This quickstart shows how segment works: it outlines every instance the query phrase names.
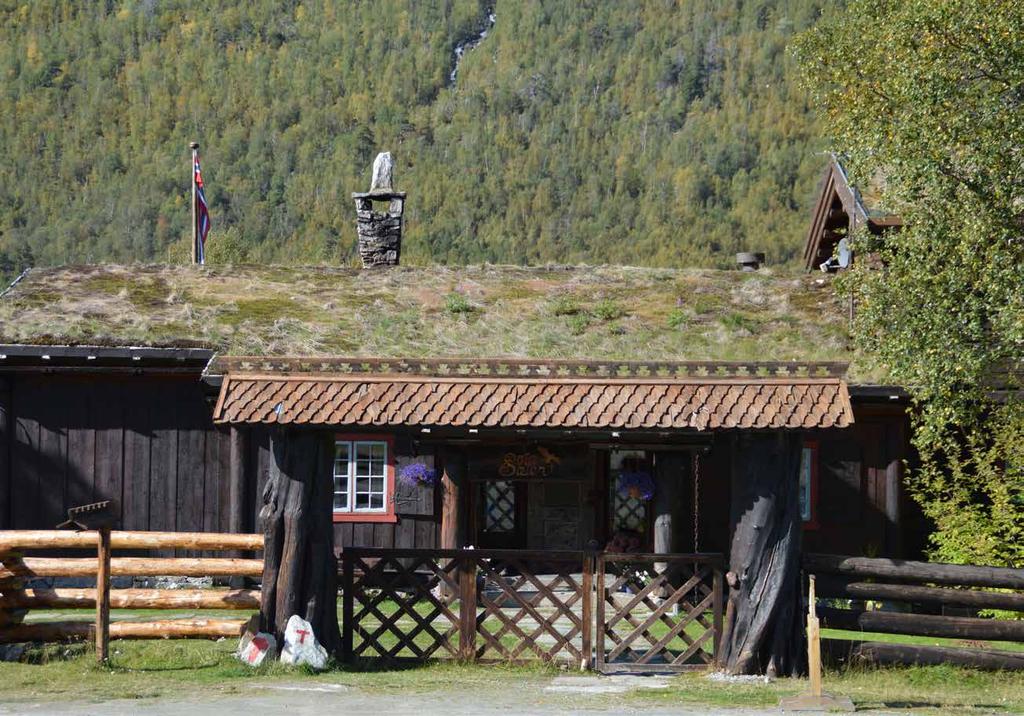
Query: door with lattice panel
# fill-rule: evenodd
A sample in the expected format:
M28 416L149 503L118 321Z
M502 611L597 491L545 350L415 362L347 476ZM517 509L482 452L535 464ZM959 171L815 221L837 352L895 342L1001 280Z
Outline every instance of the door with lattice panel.
M525 547L526 524L526 492L527 486L523 481L503 480L487 480L478 483L476 502L478 512L476 516L477 532L475 545L482 548L499 549L517 549Z

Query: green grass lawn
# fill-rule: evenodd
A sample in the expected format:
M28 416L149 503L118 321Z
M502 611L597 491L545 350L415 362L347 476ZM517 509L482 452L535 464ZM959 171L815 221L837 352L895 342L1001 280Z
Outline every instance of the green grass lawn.
M876 668L853 668L825 673L823 682L826 693L851 697L858 711L877 709L892 712L939 714L988 713L1024 713L1024 674L984 672L954 667L934 667ZM800 694L808 688L804 680L780 679L770 683L740 684L724 684L711 681L700 673L690 673L674 678L669 689L637 691L630 695L630 701L652 704L678 703L736 707L774 707L782 697Z
M359 689L392 691L410 694L450 692L454 683L462 689L529 689L539 692L553 676L580 674L539 664L535 666L460 665L454 662L437 662L403 670L351 671L338 666L320 675L274 663L254 670L234 659L235 640L191 641L178 640L137 642L114 640L110 666L99 667L89 646L50 646L32 653L35 663L0 663L0 677L7 703L72 699L97 702L105 699L175 697L201 689L205 695L226 695L245 692L256 683L277 681L340 684ZM859 708L914 713L1024 713L1024 674L989 673L951 667L875 669L855 668L825 674L825 689L832 693L850 696ZM641 690L614 697L616 706L641 709L646 705L689 704L741 707L773 707L781 697L804 691L805 681L782 679L769 683L720 683L709 680L703 673L688 673L671 679L667 690Z
M60 700L64 697L95 701L112 698L143 698L178 695L196 687L217 694L242 693L258 679L264 682L305 680L368 689L387 689L411 693L444 691L457 682L465 688L534 688L538 690L555 675L573 675L581 672L540 663L524 666L498 665L462 665L448 659L400 669L335 666L321 675L273 663L254 670L233 658L236 639L218 640L112 641L110 665L98 667L90 645L51 645L28 652L29 663L0 663L0 679L9 701ZM855 665L825 674L826 691L851 697L859 708L935 713L991 712L1024 713L1024 674L991 673L953 667L874 668ZM615 698L632 707L669 703L743 707L773 707L780 698L805 690L805 681L782 679L769 683L722 683L708 680L702 672L693 672L674 677L666 690L639 690ZM957 640L824 630L823 637L945 646L980 646ZM168 611L146 610L114 610L113 618L158 619L201 617L246 617L252 612L212 610ZM90 621L95 613L91 610L30 611L27 622L55 619ZM990 642L985 647L1022 651L1024 644ZM386 600L377 607L384 617L394 613L398 605ZM372 632L381 624L376 617L365 617L361 625ZM399 623L406 634L416 623L408 614ZM492 617L483 622L488 631L496 632L501 624ZM500 640L508 648L518 643L518 638L506 633ZM386 648L398 643L394 635L385 635L380 639ZM666 627L658 622L651 630L656 638L664 634ZM431 624L441 632L448 621L438 616ZM433 610L424 603L415 605L421 617ZM415 640L422 647L433 638L421 633ZM494 658L499 655L492 650L484 656ZM691 624L690 635L700 628Z
M830 629L821 629L822 639L836 639L879 642L925 646L936 646L960 648L982 648L1009 651L1024 652L1024 643L1019 642L966 640L953 638L924 637L874 632L865 632Z

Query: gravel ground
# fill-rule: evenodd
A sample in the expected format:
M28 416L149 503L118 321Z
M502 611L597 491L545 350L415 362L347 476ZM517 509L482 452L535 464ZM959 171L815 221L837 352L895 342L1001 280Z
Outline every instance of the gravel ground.
M644 677L610 677L591 682L578 678L566 681L556 678L543 689L489 691L485 690L430 692L411 694L377 693L363 689L331 684L281 683L261 687L246 695L204 697L200 693L188 698L132 699L97 702L37 702L0 705L0 715L13 714L32 716L130 716L143 713L147 716L254 716L258 714L285 713L289 716L318 716L325 713L430 716L485 716L500 714L504 716L571 716L577 714L634 714L645 716L744 716L781 713L781 709L736 709L695 705L642 704L623 700L621 695L637 688L659 688L655 680ZM644 680L645 684L629 683L636 678Z
M180 699L170 698L92 702L26 702L0 705L0 714L80 716L125 716L143 713L149 716L186 714L190 716L252 716L265 713L285 713L289 716L302 716L329 713L360 714L409 714L417 716L486 716L490 714L554 716L577 714L642 714L648 716L686 715L693 714L741 716L758 713L778 713L777 709L762 711L628 703L621 696L635 689L667 687L663 679L656 677L617 676L613 677L554 677L541 689L462 690L408 694L388 694L336 684L282 683L266 684L244 695L208 696L199 693Z

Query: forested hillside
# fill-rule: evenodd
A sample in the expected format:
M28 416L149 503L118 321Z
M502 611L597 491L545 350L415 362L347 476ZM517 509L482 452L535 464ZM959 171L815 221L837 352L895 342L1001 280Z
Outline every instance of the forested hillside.
M398 187L409 192L404 262L618 262L649 265L727 265L737 249L765 250L774 262L791 259L799 247L822 158L806 98L798 91L785 43L794 33L813 23L826 0L654 0L626 3L592 0L449 0L438 2L330 0L168 1L0 0L0 139L6 155L0 173L0 270L29 262L165 260L179 255L188 230L188 141L199 140L214 226L209 249L210 261L351 262L355 241L350 192L367 188L372 157L379 148L394 152ZM497 21L479 46L467 52L451 84L455 46L485 28L492 7Z

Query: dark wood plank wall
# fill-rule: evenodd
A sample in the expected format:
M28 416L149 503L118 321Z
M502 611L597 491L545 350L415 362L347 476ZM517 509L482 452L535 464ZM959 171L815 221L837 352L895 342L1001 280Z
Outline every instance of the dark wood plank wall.
M51 528L63 519L67 507L110 497L121 503L124 529L225 531L229 530L230 431L212 424L209 399L196 377L23 375L0 377L0 528ZM815 435L819 445L819 528L803 533L806 550L899 556L913 555L921 546L924 524L916 509L899 489L903 460L909 456L907 419L899 406L857 406L854 427ZM439 495L431 488L400 489L396 495L397 523L335 523L336 549L352 546L431 548L439 544ZM701 458L699 548L705 551L726 551L729 543L730 463L733 441L729 434L716 435L710 451ZM269 472L269 427L248 427L244 531L258 531L262 492ZM677 526L686 535L681 544L692 545L692 478L683 489L686 506ZM433 460L432 456L411 457L410 440L396 439L398 468L412 460Z
M926 527L916 509L901 489L903 462L911 457L907 418L901 406L855 405L855 425L840 431L823 432L815 436L819 446L818 501L818 528L804 531L803 542L806 551L872 556L913 557L922 547Z
M228 431L212 425L210 405L196 376L172 377L123 374L109 377L25 374L9 380L4 436L10 456L0 472L0 504L0 527L20 529L55 527L71 506L104 499L116 499L121 506L122 526L128 529L195 531L222 531L227 529L226 482L229 447Z

